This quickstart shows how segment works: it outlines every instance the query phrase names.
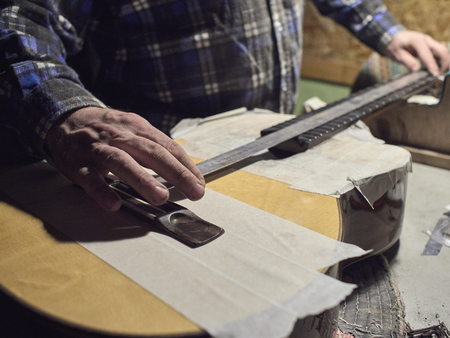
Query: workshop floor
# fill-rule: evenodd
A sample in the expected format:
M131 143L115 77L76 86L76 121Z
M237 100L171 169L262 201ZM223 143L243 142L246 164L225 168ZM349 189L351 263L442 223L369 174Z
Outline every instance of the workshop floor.
M409 176L405 216L402 233L400 239L400 247L397 254L390 263L398 282L398 288L404 301L406 313L406 321L414 330L436 325L442 322L448 327L450 326L450 248L445 246L437 256L421 256L429 237L425 233L426 229L433 230L437 222L448 211L444 207L450 204L450 171L421 164L413 163L413 172Z

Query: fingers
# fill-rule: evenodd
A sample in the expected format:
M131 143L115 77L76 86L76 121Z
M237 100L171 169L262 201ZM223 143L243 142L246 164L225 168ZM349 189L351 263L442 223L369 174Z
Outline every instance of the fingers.
M151 141L145 138L139 137L125 141L117 142L113 142L114 146L123 150L137 161L140 165L131 171L131 166L128 173L123 172L124 167L119 165L116 170L119 172L112 171L117 175L125 178L125 174L130 180L140 174L139 169L141 165L148 168L152 168L155 172L159 173L163 178L172 184L190 200L197 200L203 197L205 182L201 173L184 151L177 143L170 139L161 141L162 144Z
M144 187L152 190L156 195L155 187L166 188L158 182L140 166L150 168L174 186L189 199L198 200L203 196L205 183L203 176L197 167L192 161L181 146L137 115L128 113L110 118L122 126L128 126L126 131L115 135L108 141L111 147L122 151L123 153L116 151L115 155L111 157L111 148L107 148L108 156L100 156L104 159L100 164L107 167L115 174L134 188L145 197L149 196ZM158 201L155 196L150 202L160 204L166 201Z
M96 158L99 164L108 168L111 172L132 187L150 203L156 205L160 205L166 202L169 197L169 193L166 187L157 180L149 173L129 154L125 151L108 145L101 145L98 147L102 148L95 151L98 155Z
M181 161L176 155L179 150L176 146L175 157L168 149L157 143L141 137L134 137L115 139L108 145L101 144L93 151L96 155L96 165L107 169L132 187L150 203L154 205L160 205L166 202L169 197L169 192L167 188L157 180L147 171L143 167L150 168L176 187L185 196L191 200L199 200L204 194L205 181L198 169L184 152L182 153L188 158ZM198 172L198 176L194 172Z
M386 54L394 60L403 64L412 71L416 71L420 69L420 64L416 57L418 57L423 63L429 72L435 75L443 74L449 70L450 55L448 49L442 44L438 42L429 36L418 32L410 31L402 31L396 35L386 49Z
M399 49L395 55L396 57L396 61L400 62L401 63L408 68L412 72L420 70L421 66L420 62L410 53L405 50L400 50Z
M416 41L414 42L415 48L417 55L424 64L430 73L436 76L440 74L440 69L438 64L436 60L440 57L435 53L439 51L438 45L443 46L428 36L423 36L423 40Z
M168 137L164 142L158 142L182 163L184 167L185 167L197 177L201 182L204 186L205 180L203 175L198 168L186 153L182 147L177 143Z
M88 107L77 110L59 125L51 129L45 141L55 163L64 175L80 186L100 205L107 210L117 210L121 204L120 198L106 183L103 178L110 171L128 184L138 192L151 204L158 205L165 203L169 197L169 193L166 187L153 177L143 166L152 169L173 185L187 197L192 200L198 200L203 196L205 183L202 175L196 166L181 147L163 133L156 129L140 116L134 114L94 107Z
M435 57L438 61L440 73L443 74L449 70L450 65L450 61L449 50L444 44L440 43L428 36L427 35L428 44Z
M170 170L175 166L175 172L180 172L180 170L186 168L201 181L204 183L204 178L200 171L187 154L182 147L169 137L155 128L149 123L138 116L134 114L127 113L121 116L118 122L122 125L130 125L136 127L133 130L133 136L137 136L137 138L128 139L115 138L111 144L124 150L138 160L143 165L156 171L153 165L163 164L161 168L163 171ZM159 173L166 179L169 180L163 173ZM164 164L171 164L165 167ZM153 156L155 161L151 161ZM170 180L174 179L173 175ZM156 161L159 157L159 161Z
M105 181L103 177L95 168L91 167L82 167L78 172L71 175L73 182L83 188L88 194L92 198L103 208L110 211L117 211L121 206L121 200L119 196L111 189Z

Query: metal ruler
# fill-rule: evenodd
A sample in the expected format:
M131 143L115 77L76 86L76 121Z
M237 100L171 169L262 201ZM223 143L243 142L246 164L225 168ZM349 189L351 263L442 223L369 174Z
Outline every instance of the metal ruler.
M311 117L301 120L287 127L262 137L242 146L219 155L199 163L197 165L204 176L220 170L237 163L259 152L270 148L282 143L310 130L323 125L356 110L360 110L359 118L365 117L378 110L394 102L405 98L422 90L438 79L425 71L418 71L383 84L374 86L366 90L354 94L337 104L335 104L317 114L312 114Z

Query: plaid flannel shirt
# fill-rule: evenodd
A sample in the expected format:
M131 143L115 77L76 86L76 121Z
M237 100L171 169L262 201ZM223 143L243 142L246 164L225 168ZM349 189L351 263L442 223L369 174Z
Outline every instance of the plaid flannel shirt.
M65 114L75 109L87 106L111 107L140 114L157 127L166 132L182 118L207 116L240 107L252 108L257 107L283 113L293 113L301 61L303 0L52 0L1 0L0 33L0 116L3 127L7 126L26 146L29 151L45 157L45 137L52 124ZM314 0L319 11L342 24L364 43L380 52L403 27L395 21L380 0Z

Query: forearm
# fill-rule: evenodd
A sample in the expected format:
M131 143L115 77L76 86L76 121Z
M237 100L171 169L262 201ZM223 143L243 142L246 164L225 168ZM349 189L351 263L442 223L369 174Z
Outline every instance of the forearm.
M32 1L25 1L17 2L11 1L9 5L3 5L0 21L0 110L2 122L11 126L19 133L24 141L40 155L44 156L44 141L48 130L55 121L68 112L84 106L102 106L104 105L83 88L76 73L65 62L67 51L75 52L77 47L77 35L72 26L59 14L52 1L40 1L38 5Z

